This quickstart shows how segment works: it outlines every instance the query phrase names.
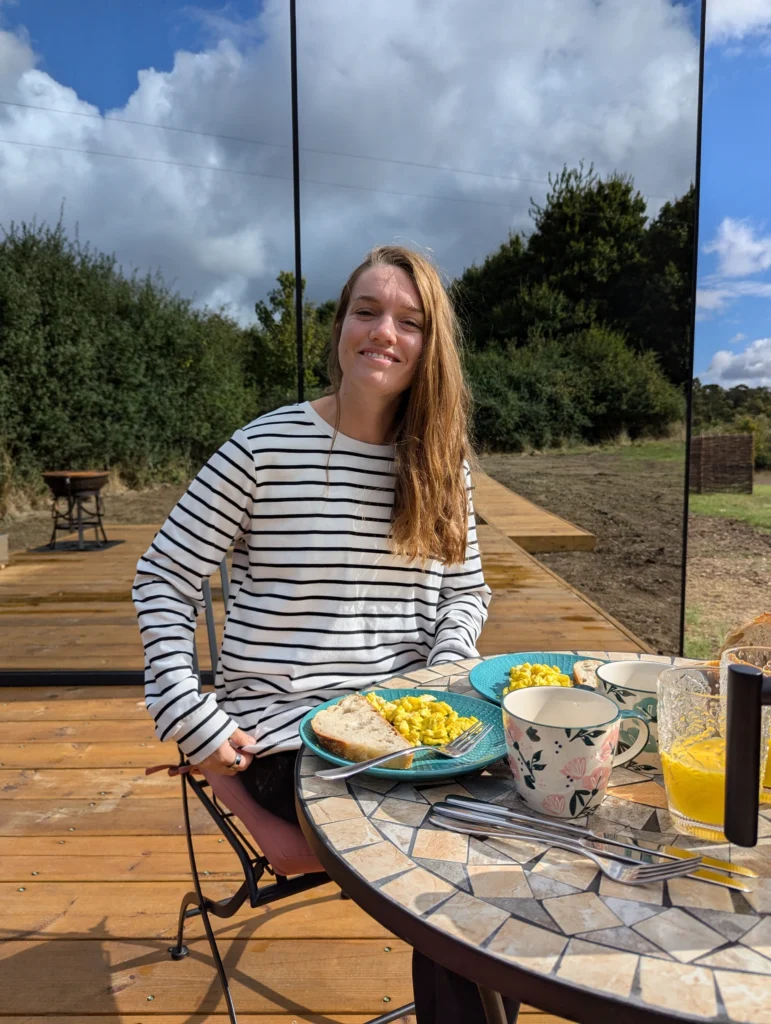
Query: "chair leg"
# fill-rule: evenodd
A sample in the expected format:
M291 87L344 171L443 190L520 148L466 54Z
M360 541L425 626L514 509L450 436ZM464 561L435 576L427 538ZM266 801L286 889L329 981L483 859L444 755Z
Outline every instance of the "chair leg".
M366 1024L389 1024L414 1013L415 1007L414 1002L405 1005L371 1020Z
M172 959L176 961L183 959L188 955L188 949L183 943L184 928L187 917L187 909L190 905L194 905L200 908L197 892L189 892L183 897L180 908L179 914L177 938L176 944L168 949Z
M203 895L196 862L191 827L187 787L187 778L184 774L180 776L187 849L195 892L186 894L181 907L177 946L169 949L173 960L183 959L188 950L181 944L186 908L192 904L196 904L199 910L227 1006L230 1024L238 1024L234 1005L227 977L212 928L205 897Z

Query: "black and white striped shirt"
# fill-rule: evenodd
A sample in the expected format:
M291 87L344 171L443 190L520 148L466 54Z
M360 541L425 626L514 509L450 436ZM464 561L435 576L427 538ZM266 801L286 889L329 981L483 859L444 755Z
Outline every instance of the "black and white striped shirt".
M160 740L175 740L194 764L208 757L238 726L257 737L261 755L299 748L298 724L308 710L333 697L424 666L477 656L475 644L487 614L490 592L483 578L471 500L466 563L451 567L430 560L423 565L391 554L388 541L394 494L393 447L361 442L338 433L330 453L333 430L308 402L277 409L237 431L210 459L181 498L139 562L133 592L145 653L146 700ZM203 606L202 581L214 573L231 543L235 542L230 596L214 694L199 694L192 658L195 621Z

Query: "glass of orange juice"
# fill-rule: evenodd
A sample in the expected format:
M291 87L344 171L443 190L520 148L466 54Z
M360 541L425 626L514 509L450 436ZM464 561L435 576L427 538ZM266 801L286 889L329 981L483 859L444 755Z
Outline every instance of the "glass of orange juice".
M744 646L731 648L723 652L720 662L721 684L721 692L725 693L725 688L727 684L727 672L729 664L749 664L761 669L766 674L771 675L771 648L761 647ZM767 757L760 798L762 803L771 804L771 755ZM767 753L771 754L771 745Z
M678 832L710 840L725 841L723 830L725 794L726 732L727 703L724 685L721 693L721 674L727 677L727 667L722 670L715 666L696 666L665 669L658 678L659 745L668 805L674 827ZM770 717L767 709L762 716L761 760L760 773L765 772L768 750Z

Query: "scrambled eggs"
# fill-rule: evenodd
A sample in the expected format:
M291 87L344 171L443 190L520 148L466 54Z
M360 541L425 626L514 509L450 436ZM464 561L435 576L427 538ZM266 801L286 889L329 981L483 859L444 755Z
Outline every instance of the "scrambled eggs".
M455 739L478 720L474 717L460 717L456 711L444 701L437 701L433 695L407 696L390 702L375 693L368 693L365 699L410 743L416 745L439 746Z
M568 676L560 672L556 666L550 666L543 664L534 664L524 663L510 669L509 678L509 683L503 690L504 695L512 691L528 687L549 685L562 686L572 686L571 680Z

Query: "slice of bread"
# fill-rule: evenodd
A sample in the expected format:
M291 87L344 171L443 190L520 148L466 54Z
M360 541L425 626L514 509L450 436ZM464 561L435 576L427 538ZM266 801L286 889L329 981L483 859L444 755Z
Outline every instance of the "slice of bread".
M573 674L574 682L578 685L584 685L596 688L598 684L598 679L595 671L605 662L598 660L586 659L575 663L573 670Z
M392 725L383 718L361 694L351 694L331 707L318 712L311 720L311 725L320 745L334 755L353 762L360 762L388 753L408 749L411 745ZM386 763L383 767L404 769L412 766L413 754L407 754Z
M728 635L719 653L722 654L727 649L734 647L771 647L771 612L764 612L754 619L735 630Z

